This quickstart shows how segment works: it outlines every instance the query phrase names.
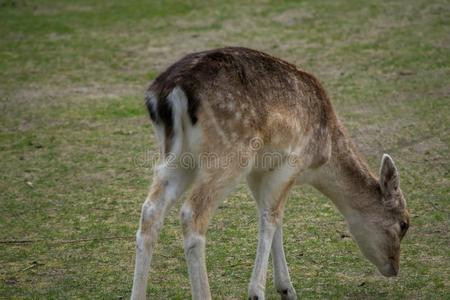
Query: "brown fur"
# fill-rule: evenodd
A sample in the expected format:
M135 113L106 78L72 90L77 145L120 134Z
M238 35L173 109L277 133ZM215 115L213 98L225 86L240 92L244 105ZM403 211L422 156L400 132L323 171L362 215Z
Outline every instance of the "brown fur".
M167 96L175 86L180 86L187 95L189 111L193 124L200 118L205 127L211 127L211 117L208 112L212 113L214 118L228 121L220 125L228 140L232 139L231 134L235 133L244 144L250 137L261 136L265 144L279 147L289 141L298 142L307 133L314 142L308 144L307 151L315 154L310 163L317 167L326 161L328 154L322 153L321 149L329 149L329 129L336 120L331 104L323 88L315 77L282 60L252 49L230 47L191 54L172 65L153 82L149 89L158 96L157 111L163 112L160 118L165 118L166 140L171 140L173 131L170 117L167 113ZM242 118L236 119L238 113ZM247 126L243 127L243 121Z
M287 199L287 197L291 189L295 182L295 179L291 179L282 189L280 194L275 203L275 206L271 208L271 212L270 216L273 223L277 223L281 222L284 211L284 207Z

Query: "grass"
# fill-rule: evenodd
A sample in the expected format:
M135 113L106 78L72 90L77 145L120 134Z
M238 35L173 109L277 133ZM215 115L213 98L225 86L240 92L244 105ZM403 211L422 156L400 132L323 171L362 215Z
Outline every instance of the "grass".
M450 299L449 219L450 215L450 54L450 2L421 0L376 2L348 1L126 1L40 1L2 0L0 4L0 236L1 240L30 239L37 242L19 245L0 244L0 299L65 299L69 298L108 299L129 298L133 272L134 240L141 204L147 192L152 172L148 159L157 149L149 120L143 105L143 92L150 81L169 64L184 54L197 50L228 45L239 45L259 49L284 58L317 75L325 85L341 118L373 168L377 169L382 152L391 153L400 169L402 184L412 215L412 227L402 245L401 275L394 279L381 278L362 256L351 238L341 238L346 232L345 222L327 198L310 188L295 188L291 195L285 220L285 247L294 285L302 298L397 299ZM212 292L215 299L245 299L256 246L256 210L248 190L243 186L221 205L208 231L207 261ZM184 260L178 216L179 203L167 219L155 255L148 288L149 297L161 299L186 299L190 297L188 276ZM269 273L267 299L277 298ZM91 238L96 240L74 243L57 242ZM118 236L124 239L100 240Z

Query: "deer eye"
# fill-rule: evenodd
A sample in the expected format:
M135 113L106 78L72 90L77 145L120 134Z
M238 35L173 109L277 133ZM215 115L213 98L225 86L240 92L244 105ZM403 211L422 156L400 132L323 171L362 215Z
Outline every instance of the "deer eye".
M402 232L405 232L408 228L409 226L406 222L402 221L400 223L400 228Z

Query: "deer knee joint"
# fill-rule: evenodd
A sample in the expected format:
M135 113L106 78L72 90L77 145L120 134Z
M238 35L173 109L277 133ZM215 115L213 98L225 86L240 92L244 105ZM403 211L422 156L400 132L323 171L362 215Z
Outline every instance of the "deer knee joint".
M184 204L181 210L181 214L180 216L183 229L186 229L193 220L193 212L189 204Z
M203 235L195 234L191 233L193 234L187 234L184 239L184 251L186 256L189 257L198 254L200 249L204 247L205 243L205 239Z
M275 227L281 223L281 219L280 212L277 210L270 210L263 212L260 217L261 218L261 222L267 226L275 228Z
M141 214L141 221L143 226L146 225L150 225L147 223L153 223L154 220L158 218L158 216L160 213L155 204L149 201L147 201L143 204Z

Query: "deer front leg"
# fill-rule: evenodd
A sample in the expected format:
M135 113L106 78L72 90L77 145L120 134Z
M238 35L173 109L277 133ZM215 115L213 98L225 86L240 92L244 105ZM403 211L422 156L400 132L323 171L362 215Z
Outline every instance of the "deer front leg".
M291 281L286 260L284 251L283 246L282 225L280 223L276 229L272 243L272 252L274 284L277 291L280 295L282 300L290 300L297 299L296 293Z
M247 178L249 186L257 203L259 211L259 235L256 259L249 286L249 299L264 299L264 295L269 256L271 249L274 249L276 254L276 269L280 274L284 272L283 267L283 262L285 265L284 254L281 258L280 245L282 251L282 239L281 232L276 233L281 226L285 201L291 187L294 182L293 177L295 173L295 169L288 165L285 165L273 171L268 171L252 174ZM276 246L273 246L274 241Z
M257 252L248 292L249 296L249 300L260 300L264 299L265 287L269 256L273 238L276 228L276 224L272 219L268 211L261 211L259 219L259 234Z

